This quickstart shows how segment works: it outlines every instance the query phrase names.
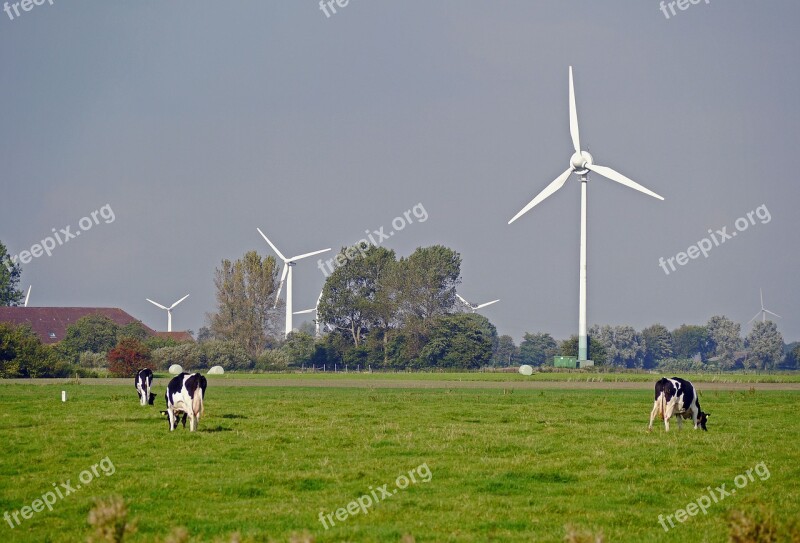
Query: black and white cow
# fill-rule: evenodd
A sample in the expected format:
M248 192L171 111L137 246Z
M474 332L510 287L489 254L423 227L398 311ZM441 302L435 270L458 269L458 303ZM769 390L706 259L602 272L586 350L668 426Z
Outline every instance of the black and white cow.
M139 396L140 401L140 405L144 406L148 404L153 405L155 397L151 392L153 377L153 373L149 368L139 369L135 378L135 387Z
M677 417L679 429L682 425L682 419L692 418L695 430L700 427L707 432L706 423L710 414L702 412L695 389L690 382L677 377L660 379L655 385L655 399L649 423L648 431L652 430L654 420L657 415L663 418L666 430L669 431L669 420L673 415Z
M183 372L172 379L169 383L165 394L169 426L171 432L176 428L180 414L183 414L183 425L185 429L187 414L190 420L190 431L195 431L200 417L204 412L203 402L207 383L206 378L199 373L191 374Z

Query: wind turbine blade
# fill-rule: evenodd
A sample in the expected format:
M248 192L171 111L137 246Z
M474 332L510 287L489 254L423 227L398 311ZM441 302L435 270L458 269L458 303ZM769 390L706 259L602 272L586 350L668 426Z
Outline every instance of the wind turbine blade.
M292 261L295 261L308 257L329 251L331 250L331 248L327 248L327 249L320 250L300 255L296 256L293 257L288 260Z
M510 220L508 224L512 223L535 206L561 188L567 180L569 176L572 172L572 168L569 168L543 190L527 205Z
M289 267L288 264L285 264L282 273L281 278L279 284L279 288L276 295L274 307L277 307L278 301L279 300L283 285L287 276Z
M762 311L764 309L763 298L763 292L761 288L760 289L760 299Z
M156 306L160 308L165 310L169 310L170 309L152 300L146 298L147 301Z
M570 128L570 132L575 151L580 153L581 149L580 147L579 130L575 98L572 65L569 68L569 108Z
M24 307L27 307L28 305L29 300L32 287L32 285L30 285L26 295L24 303Z
M488 306L500 301L501 300L497 299L495 300L481 304L475 307L475 309L480 309L484 307Z
M608 167L600 166L592 164L585 164L586 168L599 174L609 179L661 200L665 200L663 197L637 183L616 171Z
M187 298L189 297L189 294L188 294L176 302L169 308L170 310L174 308Z
M779 317L777 318L782 318L781 316L775 313L765 309L763 311L774 316Z
M469 302L457 293L456 294L457 298L463 303L467 306L471 308L472 306Z
M292 312L296 315L302 314L305 314L314 312L316 309L314 308L313 308L305 310Z
M751 319L750 320L747 324L749 324L755 320L761 315L762 311L760 311Z
M260 234L267 242L270 246L281 259L285 262L288 260L284 257L284 256L259 228L257 228L257 230Z

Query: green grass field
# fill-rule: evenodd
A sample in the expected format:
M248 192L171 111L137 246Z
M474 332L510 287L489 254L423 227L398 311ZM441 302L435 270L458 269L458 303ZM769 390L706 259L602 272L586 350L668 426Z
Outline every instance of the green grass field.
M709 432L681 430L646 432L652 392L621 390L483 390L230 387L216 377L209 386L199 432L192 434L182 428L170 435L163 417L163 387L156 387L157 406L139 407L133 385L0 385L0 513L17 511L53 489L53 483L79 484L79 475L107 457L114 470L102 471L89 483L12 529L5 520L0 525L0 541L85 541L90 529L86 519L96 497L123 496L139 529L127 541L162 541L175 526L186 526L194 541L226 540L235 531L255 541L399 541L408 534L417 542L466 541L564 541L565 525L603 532L607 541L726 541L730 511L766 509L781 523L800 517L800 433L796 414L800 392L705 392L701 404L710 413ZM730 496L665 533L657 516L673 514L722 484L734 489L734 479L763 461L770 477L756 477ZM336 510L386 484L390 496L342 521L335 519ZM397 477L425 464L430 471L430 482L420 481L394 493ZM319 512L332 513L336 526L326 530L319 520ZM69 401L61 404L60 391L66 389Z

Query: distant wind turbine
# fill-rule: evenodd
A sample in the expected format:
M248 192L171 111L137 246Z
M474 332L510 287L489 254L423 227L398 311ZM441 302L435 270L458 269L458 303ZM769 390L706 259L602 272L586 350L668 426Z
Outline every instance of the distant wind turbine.
M28 304L32 287L32 285L30 285L26 295L24 303L24 307L28 307Z
M313 312L315 315L314 319L315 323L315 337L321 337L320 330L320 323L318 309L322 296L322 291L321 291L317 300L314 308L294 312L295 315L302 314L308 314Z
M296 261L325 252L330 251L330 248L320 250L295 256L290 258L286 258L258 227L258 232L267 242L284 263L284 266L275 303L276 307L285 280L287 285L285 333L287 337L292 330L292 318L293 314L292 307L292 269Z
M480 309L493 304L500 301L499 299L484 303L480 304L473 304L469 302L460 295L456 293L456 295L460 301L470 309L472 313L476 313Z
M163 305L152 300L146 298L147 301L156 306L162 309L167 311L168 319L168 324L167 331L172 333L172 310L184 300L190 296L188 294L182 298L174 303L169 307Z
M747 323L749 324L755 320L760 314L762 318L762 322L765 322L767 313L779 318L783 318L781 316L773 312L768 310L764 307L763 298L763 293L761 288L760 291L761 310Z
M569 114L570 132L574 150L570 160L569 168L553 181L507 223L510 224L541 202L561 188L572 173L580 177L581 185L580 249L579 288L579 346L578 355L579 361L587 360L586 297L587 274L586 255L586 221L588 172L592 171L611 180L661 200L665 199L609 167L594 165L592 156L586 151L581 151L572 69L570 65L569 70Z

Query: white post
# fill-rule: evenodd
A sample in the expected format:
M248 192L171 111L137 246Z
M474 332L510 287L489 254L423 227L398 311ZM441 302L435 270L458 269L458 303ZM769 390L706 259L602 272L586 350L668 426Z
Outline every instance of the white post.
M66 402L66 391L61 391L61 398L62 402Z

